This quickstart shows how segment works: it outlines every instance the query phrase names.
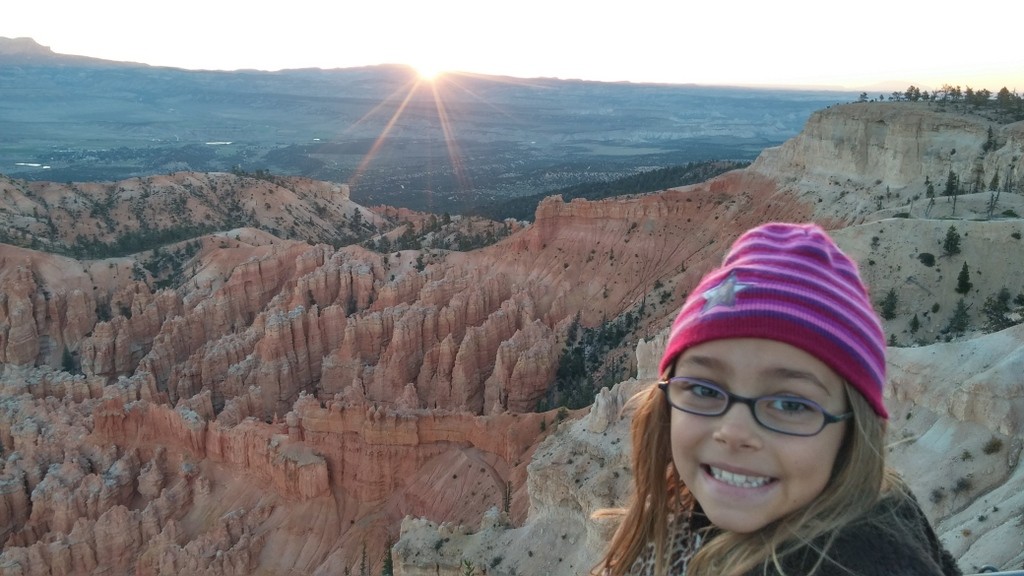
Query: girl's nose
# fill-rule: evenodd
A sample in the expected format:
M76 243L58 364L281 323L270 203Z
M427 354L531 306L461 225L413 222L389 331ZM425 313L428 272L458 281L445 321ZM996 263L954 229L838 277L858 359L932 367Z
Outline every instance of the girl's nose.
M713 434L713 439L717 442L723 443L734 449L756 449L761 447L762 443L760 426L755 419L749 407L735 402L725 413L716 418L716 423Z

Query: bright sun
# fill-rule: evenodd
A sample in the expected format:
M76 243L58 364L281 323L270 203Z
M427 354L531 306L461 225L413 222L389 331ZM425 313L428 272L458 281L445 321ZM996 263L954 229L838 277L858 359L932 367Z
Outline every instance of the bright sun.
M413 67L421 80L432 81L435 79L444 72L437 67L425 64L415 64Z

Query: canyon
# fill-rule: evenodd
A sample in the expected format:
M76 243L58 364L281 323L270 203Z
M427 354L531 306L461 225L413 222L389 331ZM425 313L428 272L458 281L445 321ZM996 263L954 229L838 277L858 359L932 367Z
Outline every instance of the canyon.
M628 397L651 381L669 321L699 277L718 262L732 239L752 225L775 220L819 222L859 261L875 302L894 289L900 302L885 324L889 347L890 460L905 476L966 571L987 563L1018 569L1024 561L1024 473L1019 464L1024 404L1020 381L1022 326L986 330L986 301L1005 286L1013 295L1023 290L1024 123L1002 124L920 103L856 103L816 111L798 136L763 152L751 166L696 185L598 201L545 199L531 223L456 217L436 228L429 214L353 203L346 186L296 177L182 172L103 183L31 182L0 176L0 216L8 243L0 244L0 439L5 460L0 482L0 574L328 574L378 572L390 546L396 574L461 574L464 560L489 574L581 574L594 562L615 526L593 512L624 505L629 493ZM612 379L587 408L559 411L553 384L571 326L601 327L627 313L637 319L626 339L598 352L628 368L624 382L605 364L601 375ZM943 183L950 172L983 185L955 197L927 197L927 183ZM502 239L465 252L442 247L447 239L486 231ZM419 247L377 252L371 244L387 236L392 247L409 229L423 238ZM127 235L143 244L159 234L182 233L174 242L134 251L115 243ZM947 322L961 299L967 308L969 329L950 332ZM943 239L952 226L962 238L960 253L943 255ZM957 271L969 263L973 288L956 293ZM89 258L83 251L100 246L111 254ZM1020 305L1006 316L1020 322Z

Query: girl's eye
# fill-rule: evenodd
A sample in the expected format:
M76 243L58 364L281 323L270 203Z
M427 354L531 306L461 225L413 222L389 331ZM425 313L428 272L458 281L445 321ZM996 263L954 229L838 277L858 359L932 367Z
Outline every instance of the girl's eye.
M694 383L690 383L686 389L687 391L696 396L703 398L719 398L723 397L722 392L710 386Z
M771 398L769 406L772 410L784 413L793 414L816 411L814 407L806 401L798 399L780 398Z

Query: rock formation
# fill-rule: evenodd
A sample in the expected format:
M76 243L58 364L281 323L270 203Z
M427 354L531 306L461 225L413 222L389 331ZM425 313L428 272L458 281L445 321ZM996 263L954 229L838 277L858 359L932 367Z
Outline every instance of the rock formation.
M398 574L458 574L463 557L496 574L578 574L589 566L615 526L591 519L595 510L623 504L629 489L626 422L619 412L632 391L650 382L667 325L688 291L741 231L765 220L817 220L859 260L877 301L891 288L901 296L885 331L903 348L891 348L894 462L904 469L966 567L982 563L1020 564L1021 558L997 550L1014 532L1022 408L1014 382L1021 333L1017 327L982 336L992 293L1024 285L1019 246L1024 199L1016 189L1000 195L966 191L955 200L927 197L925 178L938 183L953 169L963 182L987 181L994 170L1022 182L1017 159L1024 154L1020 127L992 125L996 147L982 150L991 123L923 108L867 104L836 107L814 115L802 135L763 154L753 165L698 185L600 201L546 199L530 225L452 219L451 226L498 226L512 233L494 245L466 252L420 248L377 253L349 240L375 226L373 243L436 227L429 215L354 205L341 185L301 179L182 173L112 183L64 184L0 180L1 216L25 246L0 245L0 444L6 458L0 481L0 570L5 574L79 573L339 573L358 564L364 550L373 565L393 540ZM574 322L593 329L628 312L638 318L627 340L642 343L622 361L637 377L600 393L589 410L536 412L550 400L567 330ZM182 231L181 213L211 226L176 244L87 261L35 251L36 247L107 246L145 227ZM942 254L942 239L952 224L963 238L960 253ZM969 263L975 288L964 295L955 291L957 271ZM947 328L961 298L971 323L964 331ZM922 472L939 453L945 463Z

